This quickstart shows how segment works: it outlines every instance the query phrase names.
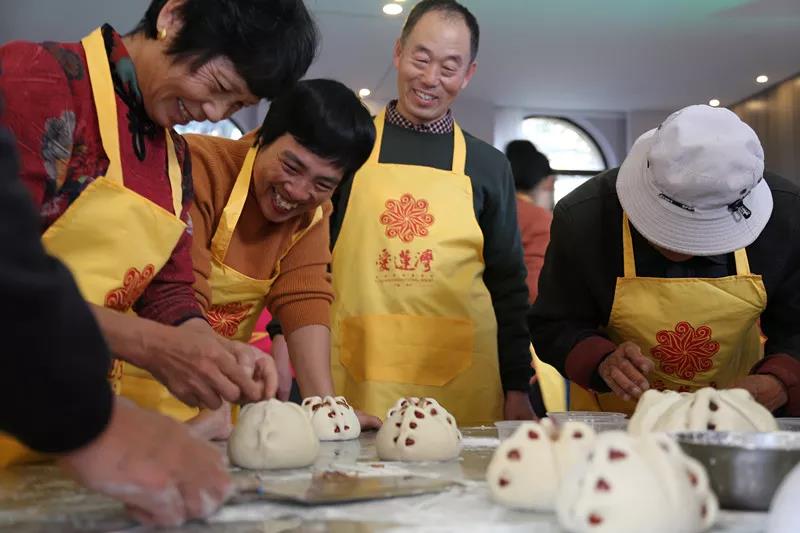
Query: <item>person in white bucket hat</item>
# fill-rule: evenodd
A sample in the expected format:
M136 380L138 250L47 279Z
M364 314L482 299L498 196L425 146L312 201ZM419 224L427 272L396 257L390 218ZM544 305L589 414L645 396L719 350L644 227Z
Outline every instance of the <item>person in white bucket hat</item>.
M539 296L528 317L532 340L539 357L557 367L571 382L570 409L632 412L639 396L649 388L692 391L705 386L746 388L766 407L786 416L800 416L800 189L790 181L765 171L763 151L757 135L730 110L692 105L669 116L659 127L639 137L621 167L598 175L556 205L549 246L539 282Z

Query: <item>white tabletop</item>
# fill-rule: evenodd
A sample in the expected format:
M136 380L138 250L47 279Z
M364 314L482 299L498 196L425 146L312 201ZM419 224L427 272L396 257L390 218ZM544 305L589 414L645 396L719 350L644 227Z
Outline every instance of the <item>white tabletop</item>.
M359 440L339 443L323 443L318 461L311 468L257 473L268 482L311 476L313 472L334 471L365 476L384 476L414 474L460 482L459 486L438 494L349 504L308 507L290 504L263 502L226 506L205 524L191 524L171 531L198 531L220 533L246 532L322 531L463 532L475 531L544 533L561 531L553 514L512 511L492 502L484 480L486 467L498 442L494 428L464 430L464 446L460 459L441 463L383 463L378 460L374 444L374 433L363 434ZM119 505L111 500L89 492L63 477L53 465L18 467L0 472L0 531L123 531L131 527ZM764 531L767 514L722 511L714 532L751 533Z

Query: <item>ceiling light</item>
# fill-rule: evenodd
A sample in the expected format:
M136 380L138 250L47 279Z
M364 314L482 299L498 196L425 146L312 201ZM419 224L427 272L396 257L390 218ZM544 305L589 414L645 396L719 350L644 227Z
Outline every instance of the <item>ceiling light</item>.
M360 88L358 92L359 97L364 98L369 97L371 93L370 89L366 88Z
M712 99L709 101L709 105L713 107L717 107L720 105L720 101L717 99Z
M384 14L392 16L398 15L403 12L403 7L399 4L395 3L386 3L382 9Z
M766 83L770 80L769 79L767 75L760 75L756 78L756 82L761 84Z

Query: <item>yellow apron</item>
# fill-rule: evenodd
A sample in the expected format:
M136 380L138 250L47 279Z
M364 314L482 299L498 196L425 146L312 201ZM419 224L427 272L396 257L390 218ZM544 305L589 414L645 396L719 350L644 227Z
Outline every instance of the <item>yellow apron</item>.
M554 367L538 358L533 346L530 346L531 358L531 365L534 370L536 380L539 386L545 407L548 412L560 412L567 410L568 398L567 394L568 388L568 383ZM517 192L516 196L519 200L536 205L532 198L527 194Z
M567 410L567 406L569 402L568 396L569 386L569 382L563 378L556 368L538 358L533 346L531 345L530 350L532 358L532 366L534 369L535 377L540 389L545 408L547 412L561 412Z
M47 252L58 258L69 268L84 298L91 303L127 312L169 258L185 228L179 217L182 203L181 172L170 134L166 132L167 147L174 213L169 212L142 196L125 187L120 155L116 100L107 56L101 30L97 29L82 41L85 52L103 148L110 161L105 176L96 178L42 236L42 242ZM0 466L45 458L6 436L0 436ZM120 393L121 361L115 361L110 376L115 393Z
M264 301L280 271L280 259L269 279L261 280L249 277L228 266L224 262L233 234L245 204L250 186L253 167L258 148L253 146L248 152L211 241L211 272L209 280L212 293L211 305L207 312L207 319L214 330L224 337L245 342L249 340L253 329L264 306ZM147 407L169 415L177 419L185 421L199 413L198 409L184 404L172 395L169 390L150 376L133 377L126 374L123 379L123 390L127 392L129 382L135 379L140 391L146 391L138 401ZM283 253L281 260L300 239L323 218L323 209L318 207L310 224L294 234L289 247ZM234 417L237 412L234 405Z
M322 206L316 208L311 222L293 235L289 246L282 254L270 278L265 280L258 280L247 276L224 264L224 260L237 223L240 217L249 191L253 166L259 148L253 147L248 152L211 242L211 273L209 281L212 291L212 302L207 314L210 325L219 334L225 337L245 342L250 341L253 329L264 307L264 298L269 292L275 280L280 273L280 262L303 236L324 218Z
M332 268L335 299L332 308L332 371L337 394L345 395L354 407L382 416L402 396L421 396L437 398L464 425L487 423L502 418L503 395L499 376L496 321L490 295L483 282L483 236L474 213L471 179L465 174L466 147L462 130L455 125L452 170L379 162L384 123L383 112L376 119L376 141L370 158L355 176L341 231L334 248Z
M615 294L607 330L610 339L617 344L632 340L655 364L655 370L648 378L652 388L690 392L708 386L725 388L746 375L763 355L758 319L766 307L767 295L761 276L751 274L745 248L734 252L737 275L718 278L657 278L637 277L630 228L627 217L623 214L624 277L617 279ZM593 394L573 383L571 389L571 408L577 410L596 410L632 413L636 402L626 402L612 393Z

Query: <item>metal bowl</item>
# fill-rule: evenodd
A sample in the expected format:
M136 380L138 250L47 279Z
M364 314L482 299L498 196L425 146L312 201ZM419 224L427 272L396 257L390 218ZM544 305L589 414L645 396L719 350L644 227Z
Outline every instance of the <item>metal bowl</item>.
M686 453L702 463L707 470L711 487L717 496L721 507L727 509L767 511L774 494L784 478L800 460L800 432L743 433L733 432L683 432L671 434Z

